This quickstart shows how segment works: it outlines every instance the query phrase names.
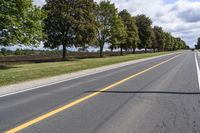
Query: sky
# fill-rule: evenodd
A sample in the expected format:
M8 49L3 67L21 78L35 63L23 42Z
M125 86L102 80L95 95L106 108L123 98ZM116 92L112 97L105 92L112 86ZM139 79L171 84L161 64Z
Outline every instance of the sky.
M111 2L115 4L119 11L126 9L133 15L144 14L151 18L153 22L153 26L155 25L163 27L165 31L169 32L176 37L181 37L190 47L194 47L197 41L197 38L200 37L200 0L110 0ZM34 0L34 3L39 6L41 6L45 4L45 0ZM98 2L102 0L94 0Z

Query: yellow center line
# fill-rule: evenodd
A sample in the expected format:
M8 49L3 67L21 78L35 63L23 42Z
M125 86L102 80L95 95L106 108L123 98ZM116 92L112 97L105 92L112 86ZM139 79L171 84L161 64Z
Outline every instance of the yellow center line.
M106 91L123 83L144 73L157 67L172 60L177 57L181 55L177 55L169 59L155 65L151 67L139 72L128 77L115 83L108 86L99 90L98 92L94 92L86 96L76 100L70 103L56 109L47 113L36 118L18 126L5 132L6 133L15 133L24 129L45 119L63 111L78 104L87 100L101 93L102 92Z

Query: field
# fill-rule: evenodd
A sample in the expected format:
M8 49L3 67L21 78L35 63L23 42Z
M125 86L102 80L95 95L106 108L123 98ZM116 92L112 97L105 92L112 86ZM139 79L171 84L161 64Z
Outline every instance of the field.
M156 56L169 53L171 52L158 52L160 53L133 54L135 55L130 54L122 56L110 56L102 58L95 58L95 56L92 58L82 58L84 59L78 58L69 58L69 60L65 61L59 61L60 57L53 58L53 59L47 56L46 58L42 57L47 60L32 60L22 61L22 62L11 60L7 61L1 59L0 64L0 86L16 83L35 79L64 74L81 70L103 66L132 60ZM15 57L15 58L11 57L11 59L14 59L18 57Z

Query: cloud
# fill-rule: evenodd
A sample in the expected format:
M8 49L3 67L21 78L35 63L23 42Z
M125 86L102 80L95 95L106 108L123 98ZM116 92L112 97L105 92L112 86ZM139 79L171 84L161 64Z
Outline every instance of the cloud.
M180 37L188 43L188 45L192 46L196 43L198 35L199 37L200 35L200 1L198 0L109 0L114 3L119 10L127 9L132 15L143 14L145 14L152 19L154 25L162 26L165 31L170 32L176 37ZM35 0L35 4L40 5L40 6L44 4L46 0ZM102 0L96 0L98 2Z
M199 16L200 8L200 2L191 2L193 3L186 1L179 1L176 5L175 7L174 5L174 11L177 11L178 13L178 17L182 19L183 21L191 23L200 21L200 14Z
M45 4L45 0L33 0L35 5L40 6L44 5Z

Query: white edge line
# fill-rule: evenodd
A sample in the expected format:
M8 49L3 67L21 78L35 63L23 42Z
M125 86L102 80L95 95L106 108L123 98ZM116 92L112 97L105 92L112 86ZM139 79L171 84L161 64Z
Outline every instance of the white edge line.
M72 80L87 76L89 76L95 74L96 74L107 71L118 68L126 66L137 63L141 63L139 62L141 61L133 63L123 65L119 67L110 68L103 70L98 71L96 72L85 74L75 77L59 81L51 83L49 83L42 85L34 87L28 88L29 89L24 89L19 91L11 92L6 94L0 95L0 98L8 96L13 95L20 93L29 91L44 87L47 87L48 86L57 84ZM159 56L155 57L157 56L151 58L151 56L149 59L147 58L140 62L147 61L153 59L159 58L160 57L164 57L170 55L177 54L175 53L171 53L173 54L168 54ZM115 63L114 65L116 65Z
M197 72L197 76L198 80L199 89L200 91L200 71L198 62L197 57L197 52L195 50L195 60Z

